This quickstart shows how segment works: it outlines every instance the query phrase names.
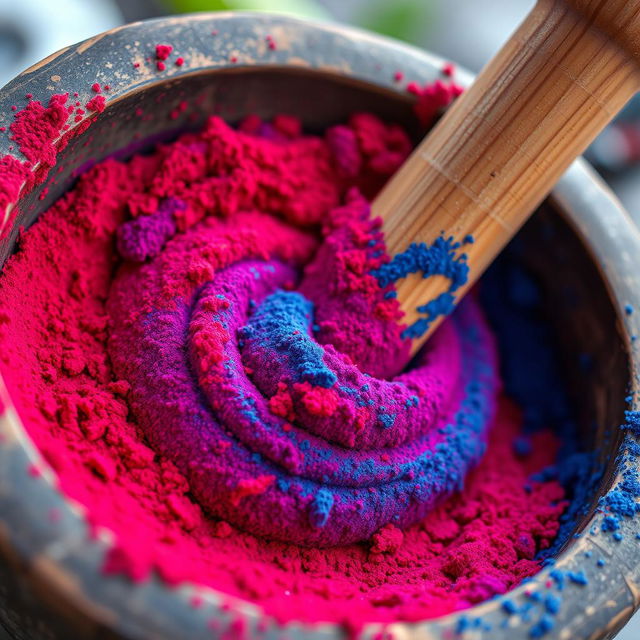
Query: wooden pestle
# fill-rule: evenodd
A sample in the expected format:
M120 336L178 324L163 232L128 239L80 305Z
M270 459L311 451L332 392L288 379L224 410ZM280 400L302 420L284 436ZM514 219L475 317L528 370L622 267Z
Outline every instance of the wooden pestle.
M372 215L381 217L387 250L392 257L405 251L412 242L431 243L442 234L460 242L471 234L473 241L457 251L468 254L469 280L455 292L456 303L485 270L548 193L565 170L640 88L640 0L540 0L501 50L482 71L472 86L459 97L379 194L372 206ZM422 316L415 309L448 289L448 280L441 276L423 278L419 272L399 280L395 288L408 325ZM443 319L440 315L422 336L413 340L414 354Z

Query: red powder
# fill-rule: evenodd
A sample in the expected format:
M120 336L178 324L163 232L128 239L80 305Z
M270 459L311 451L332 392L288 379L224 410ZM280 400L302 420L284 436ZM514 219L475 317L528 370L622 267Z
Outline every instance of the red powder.
M15 119L10 128L12 135L11 139L19 144L20 150L29 162L34 163L38 161L45 164L49 167L55 165L56 150L53 143L62 126L67 121L68 113L65 105L68 95L53 95L46 109L39 101L31 101L25 109L15 115Z
M391 524L388 524L381 528L377 533L372 536L372 540L371 553L395 553L402 547L404 540L404 534L400 529Z
M454 75L455 69L455 65L452 63L448 62L444 64L443 65L441 70L443 75L450 77Z
M275 480L275 476L271 475L264 475L256 478L245 479L239 482L236 488L231 494L229 498L230 503L237 506L243 498L253 495L258 495L264 492L268 487L272 485Z
M516 458L511 442L519 435L521 415L507 399L501 398L485 459L468 477L465 489L405 532L387 524L367 543L320 550L261 540L207 517L192 499L186 479L171 462L160 458L148 447L128 412L126 383L113 377L106 347L108 320L105 308L114 266L114 235L119 224L128 216L145 215L157 200L175 194L189 203L175 221L182 230L206 218L242 215L251 205L272 215L242 236L230 237L225 251L241 254L261 246L260 230L277 229L273 215L311 230L339 200L343 177L333 162L329 143L313 136L285 144L286 135L274 127L275 143L232 131L215 118L201 134L189 134L149 155L135 157L127 164L109 159L89 171L21 238L20 251L8 261L0 286L3 315L0 325L0 367L16 407L33 440L56 473L63 491L88 508L90 526L110 528L117 541L106 559L104 574L125 574L135 581L144 581L154 568L169 585L188 580L260 603L266 613L280 620L333 621L357 628L369 621L421 620L458 610L507 590L540 568L533 554L552 543L564 505L562 488L556 482L527 482L531 474L552 462L558 445L549 433L533 435L531 454ZM350 121L351 139L357 141L361 187L372 190L403 160L407 143L400 130L361 113ZM27 171L17 160L1 158L0 204L14 201ZM63 124L55 116L59 101L53 101L48 111L34 107L38 120L54 124L38 138L45 148ZM332 409L331 397L316 397L303 387L305 409L327 415ZM234 501L266 489L274 478L264 475L250 485L237 485ZM294 405L281 393L276 413L287 415ZM446 88L432 92L438 105L453 91ZM211 176L191 182L206 161ZM193 263L193 278L207 277L200 264ZM17 131L26 150L36 142ZM211 147L208 155L196 150L205 143Z
M445 107L449 105L453 99L462 93L462 88L454 83L446 83L438 80L434 83L425 87L420 87L415 83L409 83L407 86L407 91L417 96L418 101L414 108L417 115L423 125L425 126L432 122L434 117ZM443 73L447 75L445 71L443 66Z
M288 391L286 383L280 381L278 382L277 391L268 401L269 409L276 415L285 418L291 422L295 420L295 414L293 408L293 401Z
M0 211L5 212L9 206L17 201L22 189L28 191L36 184L44 181L49 169L55 162L56 152L65 147L66 141L63 137L54 145L67 125L68 112L65 106L68 94L52 95L48 106L44 107L39 101L31 101L25 109L15 114L14 121L10 127L12 137L18 144L19 149L25 158L23 162L10 155L0 158ZM0 231L0 240L8 234L19 209L15 206ZM13 150L13 144L8 150Z
M309 413L317 416L328 417L332 416L338 407L339 398L334 390L321 387L314 387L307 381L302 383L294 383L293 389L301 395L302 404Z
M101 91L101 89L100 84L96 82L91 87L92 91L96 93L100 93Z
M173 50L173 46L164 44L158 44L155 49L156 59L161 61L165 61L169 56Z
M102 96L96 96L88 101L85 106L89 111L93 111L99 113L103 112L105 108L106 104L106 99Z
M184 62L184 58L182 57L178 57L175 62L175 65L179 67L183 66Z
M160 61L159 60L156 64L157 69L160 71L164 71L166 68L166 66L164 62Z

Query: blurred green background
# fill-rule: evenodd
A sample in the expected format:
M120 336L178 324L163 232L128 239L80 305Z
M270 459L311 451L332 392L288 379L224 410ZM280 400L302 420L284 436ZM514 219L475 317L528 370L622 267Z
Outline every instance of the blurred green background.
M349 21L379 33L414 42L420 39L425 26L432 23L430 13L434 5L428 0L369 0L365 2L341 2L342 9L347 9ZM338 6L330 6L335 3L324 3L317 0L161 0L161 3L173 12L187 12L211 10L239 10L278 11L294 15L316 18L329 19L334 17L345 18L345 11L338 11Z

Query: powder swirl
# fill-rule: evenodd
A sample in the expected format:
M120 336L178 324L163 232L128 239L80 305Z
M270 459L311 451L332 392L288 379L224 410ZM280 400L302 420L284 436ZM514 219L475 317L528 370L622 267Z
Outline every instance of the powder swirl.
M15 409L64 493L85 507L92 542L103 528L112 533L101 571L140 583L155 575L169 585L191 584L200 607L199 590L208 587L258 604L267 624L277 622L336 622L354 633L370 622L418 621L454 612L505 591L540 569L539 552L564 541L562 534L554 543L566 505L564 488L549 473L533 475L554 462L559 442L546 427L557 424L540 407L557 404L561 381L548 375L552 350L528 324L538 317L529 308L510 313L509 286L497 285L500 345L507 335L507 373L523 362L521 374L505 381L526 384L528 394L516 395L526 415L544 416L534 433L522 434L523 413L500 392L491 424L464 424L469 416L491 411L491 404L475 405L476 400L491 399L490 385L462 384L485 348L488 369L473 373L490 384L493 347L475 300L465 302L431 340L422 361L391 383L386 368L403 352L391 294L374 275L382 264L375 228L369 225L366 204L351 187L370 200L411 149L404 131L367 114L357 114L319 136L302 135L299 120L281 115L269 123L250 117L235 130L214 117L203 130L124 161L108 159L89 169L20 239L19 249L7 262L0 277L0 368ZM415 443L454 436L459 427L475 437L458 442L480 452L486 436L488 450L457 492L411 526L384 525L366 541L321 549L271 540L230 524L195 494L197 473L173 463L179 444L195 450L194 437L222 443L219 450L198 453L206 462L217 461L228 440L249 451L251 431L223 433L206 394L208 372L216 373L215 355L237 345L232 394L251 390L258 402L267 401L269 424L301 436L290 449L304 463L314 437L325 453L335 449L356 459L376 456L382 467L415 464ZM178 353L186 377L179 381L158 367L156 376L193 386L213 432L187 433L173 443L159 421L144 430L130 379L140 375L141 365L121 359L116 372L115 323L143 338L155 354ZM289 473L285 465L253 450L250 464L265 465L250 479L244 467L221 498L226 514L276 490L287 472L298 484L318 489L297 514L303 526L296 534L336 535L331 518L340 513L341 498L364 487ZM295 330L336 378L333 388L321 386L331 379L314 375L307 380L272 380L270 352L251 343L298 346ZM341 417L345 391L335 384L349 373L350 362L358 365L365 380L348 379L344 386L359 392L350 406L366 416L363 430L326 429L329 412ZM364 401L399 384L412 391L421 385L430 392L413 407L376 411ZM367 483L381 505L401 483L375 478ZM215 316L228 323L230 313L239 329L230 345L222 341ZM416 430L402 426L402 418L420 411L434 420ZM437 490L453 485L454 469L443 464ZM159 404L174 399L177 412L182 391L167 384ZM36 467L24 470L24 482L43 482ZM226 281L235 296L215 297ZM291 309L283 325L274 309ZM165 320L184 331L176 336L165 328ZM348 447L332 438L355 439ZM163 449L152 437L165 434ZM331 353L344 357L334 368ZM365 312L378 320L361 323ZM42 513L52 523L59 513ZM246 373L246 389L236 383ZM408 457L392 459L394 449ZM231 619L228 633L237 636Z
M156 210L123 223L118 232L118 247L125 262L114 279L108 304L110 320L109 352L117 376L130 383L129 406L154 449L173 461L188 478L194 495L210 513L257 535L304 545L331 546L367 539L388 523L403 527L418 521L446 496L461 488L468 470L478 462L486 448L487 430L494 413L498 382L493 341L475 301L465 302L452 322L443 327L405 373L391 377L408 353L392 282L382 286L375 273L388 263L378 221L371 220L367 201L354 187L324 216L319 236L296 224L296 215L285 211L278 217L262 210L259 202L227 219L206 218L174 237L175 217L189 210L189 204L174 194L159 201ZM191 184L206 179L207 167L220 162L215 147L191 144ZM266 155L295 154L295 140L271 139L260 132L249 141ZM238 132L232 142L238 147L248 143L250 135Z

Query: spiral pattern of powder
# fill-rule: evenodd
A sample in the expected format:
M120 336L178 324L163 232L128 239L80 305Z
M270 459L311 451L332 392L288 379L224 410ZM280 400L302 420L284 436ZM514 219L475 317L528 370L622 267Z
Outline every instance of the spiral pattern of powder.
M389 356L402 353L402 339L393 336L395 302L369 275L381 248L377 225L369 220L367 203L353 191L344 206L331 211L325 224L319 250L312 236L271 216L255 212L239 214L226 221L208 219L169 240L162 251L146 264L124 264L115 280L109 304L111 323L110 353L116 372L131 383L130 406L154 449L173 460L190 479L194 496L210 513L257 534L307 545L337 545L368 538L388 522L404 527L420 518L445 496L461 487L466 473L484 452L486 431L493 413L497 384L492 340L477 306L471 299L445 324L406 373L391 379L368 374L365 369L385 373L382 364L369 363L344 339L357 322L361 334L387 335ZM179 201L167 201L159 208L158 227L163 231L167 210L182 206ZM373 331L374 325L388 325L387 331ZM149 237L149 225L136 233Z

